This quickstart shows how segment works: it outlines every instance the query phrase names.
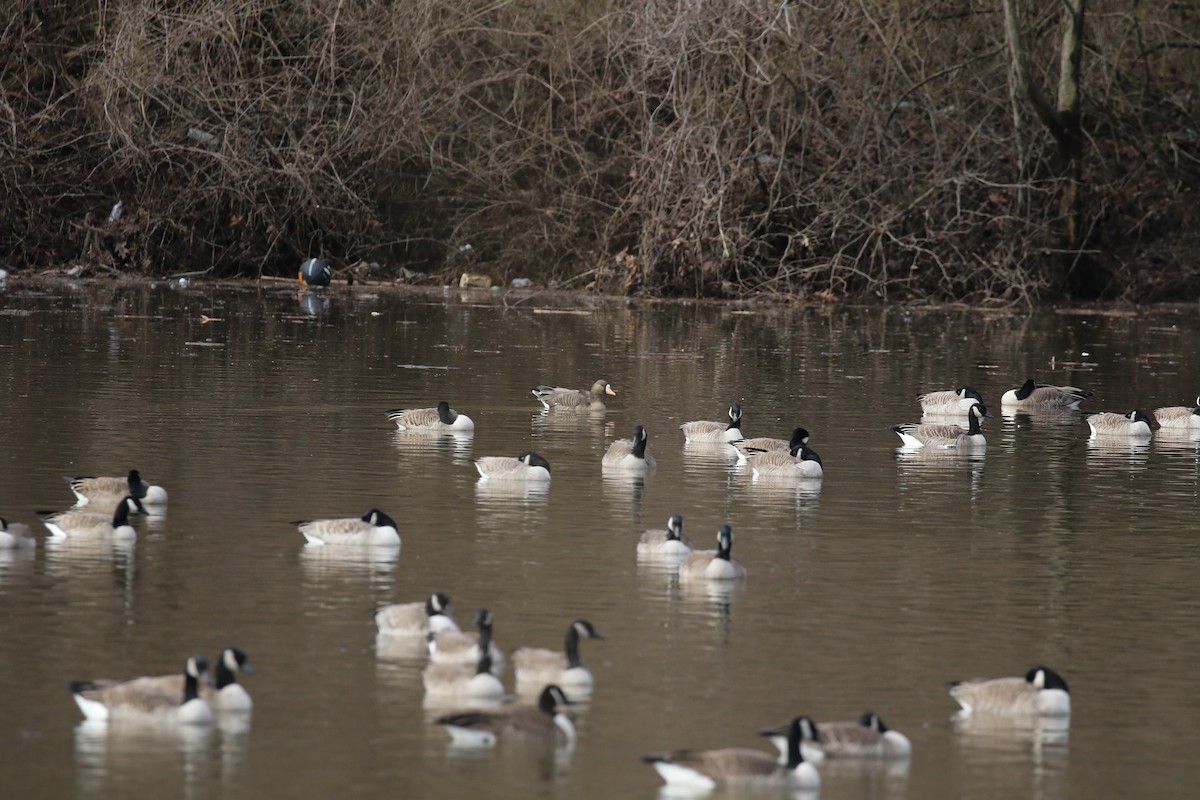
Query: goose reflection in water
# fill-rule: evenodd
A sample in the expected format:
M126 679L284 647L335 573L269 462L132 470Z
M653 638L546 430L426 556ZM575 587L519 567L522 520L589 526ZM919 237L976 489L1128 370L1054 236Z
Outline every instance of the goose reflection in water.
M1070 722L1070 716L1010 716L979 714L955 714L952 718L953 727L959 743L966 751L967 757L991 765L1000 757L1007 756L1011 759L1030 759L1037 773L1065 775L1068 767Z
M304 314L311 317L318 317L328 310L330 303L330 299L323 294L312 291L305 291L298 294L299 309Z
M323 580L331 577L366 576L374 583L384 583L394 576L400 555L400 547L343 545L337 546L306 545L300 549L300 561L305 575L315 580Z
M472 431L434 431L414 429L399 429L392 432L391 441L398 451L407 456L423 457L431 452L440 451L448 451L454 454L454 463L467 463L472 453L474 436Z
M1131 439L1123 437L1111 437L1100 436L1088 438L1088 463L1099 466L1108 466L1134 468L1142 468L1146 465L1151 447L1150 439Z
M165 785L190 785L205 778L214 731L211 725L182 725L171 722L144 720L84 720L74 728L75 758L81 780L92 793L113 796L116 787L151 781Z

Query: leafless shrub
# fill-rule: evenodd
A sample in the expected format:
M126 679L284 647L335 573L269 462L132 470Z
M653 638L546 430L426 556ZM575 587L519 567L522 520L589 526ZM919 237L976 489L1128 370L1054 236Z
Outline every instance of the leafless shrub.
M571 287L646 294L923 297L1025 302L1066 290L1145 299L1197 291L1198 155L1195 85L1200 38L1188 4L1099 5L1090 10L1085 68L1087 237L1082 251L1062 252L1057 225L1057 175L1050 143L1012 92L1000 10L986 4L752 0L540 3L423 0L388 2L116 0L107 4L22 2L0 37L0 187L10 198L9 230L0 230L0 255L31 265L84 264L92 268L289 274L301 258L320 252L345 264L368 259L448 277L458 267L445 259L468 242L495 278L523 275ZM1036 68L1054 69L1057 9L1030 2L1022 19ZM126 213L109 223L108 210L119 198Z

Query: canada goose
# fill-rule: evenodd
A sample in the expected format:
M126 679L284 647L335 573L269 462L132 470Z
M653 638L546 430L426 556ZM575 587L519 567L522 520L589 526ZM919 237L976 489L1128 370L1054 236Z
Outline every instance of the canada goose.
M845 758L908 758L911 754L911 742L906 736L887 727L876 713L868 711L862 714L858 720L812 723L802 726L802 753L807 760L819 762L826 756ZM787 725L761 730L760 735L767 736L780 751L780 762L784 763L787 753Z
M427 695L434 695L441 699L480 700L497 700L504 697L505 689L500 679L492 673L492 659L485 649L474 666L442 663L428 663L422 672L422 682Z
M789 452L774 450L758 452L752 451L747 453L746 460L751 466L755 476L773 477L821 478L823 474L823 466L820 456L805 444L801 443Z
M604 639L589 621L581 618L570 623L565 634L564 652L543 648L519 648L512 653L512 662L518 689L556 684L562 687L572 696L590 694L594 683L593 675L581 662L579 654L579 642L581 638Z
M1024 678L1010 677L991 679L976 679L946 684L950 695L962 707L961 714L978 713L1000 715L1022 715L1065 716L1070 714L1070 698L1068 686L1063 678L1051 669L1043 666L1035 666L1028 671Z
M482 479L508 481L549 481L551 477L550 466L544 457L532 451L527 451L514 458L496 456L479 458L473 462Z
M302 262L298 272L298 278L302 287L312 286L317 287L324 287L330 284L332 276L332 269L326 260L319 258L309 258Z
M1102 412L1090 415L1086 417L1092 437L1109 437L1148 438L1152 436L1149 416L1141 410L1132 410L1123 414L1118 414L1110 412Z
M645 473L654 469L656 465L654 457L646 453L648 438L647 434L643 426L638 425L634 427L631 439L620 439L613 441L602 458L602 467L611 470L618 470L634 473Z
M967 385L962 385L954 390L947 390L930 392L919 395L917 399L921 406L923 415L956 415L966 414L976 401L982 403L983 399L980 393L975 389Z
M388 411L388 419L394 422L399 430L418 432L465 432L474 430L474 423L472 419L451 409L447 401L439 401L436 408L395 409Z
M79 477L63 476L77 499L77 507L83 507L90 504L107 508L113 507L127 496L132 496L145 504L158 505L167 503L167 492L160 486L147 484L141 478L138 470L131 470L127 478L107 477Z
M653 529L643 532L637 547L637 551L639 555L685 556L692 551L692 544L683 536L683 519L681 515L675 514L668 519L667 529Z
M730 443L738 452L738 463L747 463L749 453L767 451L782 451L789 452L796 449L800 445L806 445L811 437L809 433L804 427L796 427L793 432L790 440L767 437L737 440Z
M4 518L0 517L0 550L36 547L36 541L29 527L23 523L9 522Z
M541 402L545 409L584 410L599 412L605 411L604 395L616 396L617 392L605 381L600 379L593 384L590 390L586 391L540 385L532 389L532 394Z
M1179 406L1158 408L1153 413L1161 428L1180 430L1200 430L1200 397L1196 398L1196 407Z
M248 691L237 681L237 672L252 673L253 669L245 653L236 647L226 647L221 652L217 661L215 687L201 686L201 695L216 711L249 713L252 709L253 703Z
M731 557L732 531L728 524L721 524L718 533L718 550L694 551L686 556L679 566L679 574L681 579L737 580L745 577L746 571L742 565Z
M536 706L512 704L496 708L455 712L437 717L434 723L446 726L456 744L476 747L494 745L499 737L551 742L559 746L573 746L575 739L575 727L567 716L557 711L558 706L569 705L570 701L558 685L548 685L542 690Z
M188 659L185 665L182 695L177 676L148 677L123 680L71 681L68 686L78 706L88 720L133 719L154 719L185 724L206 724L213 720L210 704L199 696L199 680L209 680L207 662L202 655L194 655Z
M493 615L486 609L480 609L475 616L474 623L480 632L459 632L449 631L429 634L428 647L431 661L435 663L466 665L477 664L481 654L480 643L485 643L486 651L490 656L495 667L502 665L505 657L492 640Z
M731 784L804 789L817 789L820 785L820 777L815 767L804 759L801 750L801 728L804 718L798 717L790 724L787 736L788 758L786 764L781 764L769 754L756 750L741 748L730 748L711 750L685 750L666 752L644 756L643 760L651 764L668 785L699 790L709 790L720 784Z
M44 525L50 530L54 537L90 540L109 539L116 541L134 541L138 535L128 520L129 513L146 513L140 501L128 495L117 506L112 516L84 511L66 511L55 514L51 512L41 512Z
M731 442L743 438L740 428L742 415L741 404L735 403L728 408L729 423L706 421L695 421L683 423L679 426L688 442Z
M981 430L980 419L991 415L982 404L975 402L968 411L968 426L965 430L961 425L950 423L909 423L897 425L892 428L900 437L905 447L965 448L983 448L987 444Z
M372 508L359 518L344 518L309 521L296 521L292 523L297 526L309 545L319 546L323 545L390 546L399 547L401 543L396 523L385 512Z
M1001 400L1002 407L1024 409L1077 409L1083 400L1092 396L1092 392L1085 391L1075 387L1036 384L1031 377L1022 386L1013 388L1004 393Z
M459 627L448 614L450 599L445 593L438 591L430 594L424 602L393 604L380 607L375 612L374 617L379 633L402 636L426 636L430 633L459 632Z

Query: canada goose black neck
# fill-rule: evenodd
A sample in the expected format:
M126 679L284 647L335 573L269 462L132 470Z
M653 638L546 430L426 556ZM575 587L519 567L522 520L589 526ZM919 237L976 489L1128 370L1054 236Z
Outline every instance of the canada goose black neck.
M726 430L740 430L740 426L742 417L742 411L740 405L736 403L729 408L728 413L730 420Z
M574 620L569 627L565 636L564 649L568 662L568 669L582 666L579 654L579 643L581 636L581 630L590 638L603 639L604 637L595 630L587 620Z
M549 716L553 716L556 712L557 706L570 704L561 688L552 684L545 687L539 697L538 704L538 709Z
M797 717L793 721L789 727L787 739L788 751L787 769L791 770L795 770L804 760L801 753L802 723L807 718ZM809 721L815 738L816 732L815 725Z
M822 461L820 457L816 452L807 446L804 442L800 442L792 447L790 454L795 458L802 461L813 461L823 467Z
M882 734L889 730L878 715L870 711L866 711L859 717L859 724L864 727Z
M237 682L235 670L251 671L245 653L234 647L229 647L222 651L217 663L216 674L216 688L219 690ZM234 663L232 666L227 662L232 659Z
M476 675L490 674L493 664L491 657L489 653L487 644L485 644L481 635L480 644L481 655L477 663Z
M547 460L539 454L533 451L526 451L518 456L518 460L523 462L530 467L541 467L550 473L550 466Z
M1143 411L1139 410L1131 410L1126 415L1133 423L1142 422L1149 426L1151 423L1150 417Z
M1024 401L1030 396L1036 387L1035 381L1030 377L1021 387L1017 388L1015 396L1018 401Z
M126 496L117 506L114 512L112 523L114 529L128 525L129 507L130 502L134 503L136 508L140 511L143 511L140 501L130 496Z
M450 598L444 593L439 591L431 594L426 601L426 611L427 617L433 617L439 615L445 615L450 603Z
M142 481L138 470L130 470L127 481L129 490L131 496L140 500L146 497L149 486Z
M631 452L637 458L645 460L645 452L648 441L648 437L643 426L638 426L634 427Z
M988 415L986 408L977 402L969 408L968 415L968 434L974 436L982 433L980 422L981 418Z
M668 540L677 541L681 540L683 523L683 519L681 515L676 514L669 518L667 529L668 533Z
M978 400L982 402L982 395L975 389L968 385L960 385L954 392L961 398L965 399L970 398Z
M199 678L207 674L208 668L206 659L200 655L196 655L189 658L185 671L184 693L182 703L186 703L197 698L199 694Z
M718 547L715 558L726 560L730 560L731 556L732 536L731 526L724 524L719 528L718 541Z
M440 401L437 407L437 411L439 419L442 423L448 425L453 424L457 417L457 414L450 409L447 401Z

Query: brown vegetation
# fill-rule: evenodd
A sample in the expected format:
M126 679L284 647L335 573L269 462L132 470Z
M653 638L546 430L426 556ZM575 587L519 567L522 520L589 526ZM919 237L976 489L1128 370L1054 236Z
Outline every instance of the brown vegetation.
M0 258L7 267L231 274L292 274L302 258L323 253L341 268L381 261L376 278L424 272L439 280L456 276L458 247L471 243L477 272L622 293L721 296L753 294L1024 301L1063 295L1175 300L1200 294L1200 122L1196 118L1200 9L1193 2L1089 4L1081 69L1083 138L1075 171L1067 177L1055 159L1055 143L1015 85L1000 2L716 2L578 3L319 0L114 0L108 3L18 1L0 40L0 184L9 201L0 232ZM1018 11L1032 82L1055 86L1063 5L1028 3ZM1063 180L1079 181L1077 247L1065 246L1059 204ZM112 223L108 211L120 199L125 213Z

